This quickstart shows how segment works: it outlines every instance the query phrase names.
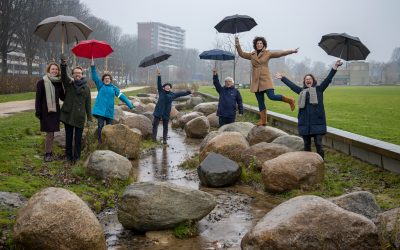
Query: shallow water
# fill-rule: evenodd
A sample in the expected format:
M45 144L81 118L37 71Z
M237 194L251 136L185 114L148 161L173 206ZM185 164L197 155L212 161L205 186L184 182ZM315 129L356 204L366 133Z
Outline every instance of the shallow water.
M139 161L133 162L135 169L134 173L138 182L157 181L168 181L176 184L201 190L213 194L217 199L217 206L212 212L197 223L198 236L187 239L176 239L170 231L148 232L144 235L136 235L131 231L123 229L122 225L118 222L116 210L103 211L98 217L105 231L108 249L208 249L240 249L240 243L242 238L251 227L270 210L280 202L273 197L259 193L250 187L238 185L226 188L208 188L200 186L196 170L187 171L177 166L198 151L201 140L193 139L186 139L184 132L170 129L169 133L168 146L151 150ZM163 133L160 127L159 135Z

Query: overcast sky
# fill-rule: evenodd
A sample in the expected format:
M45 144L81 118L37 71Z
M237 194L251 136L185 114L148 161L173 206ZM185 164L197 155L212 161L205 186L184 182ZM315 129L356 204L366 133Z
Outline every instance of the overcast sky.
M328 63L336 59L327 55L318 45L322 35L329 33L340 33L345 32L351 35L359 37L371 52L366 60L388 61L394 48L400 47L400 0L293 0L268 1L264 0L136 0L80 0L91 9L92 14L122 28L123 33L132 34L137 34L137 22L161 22L166 24L183 28L186 32L186 48L198 48L199 52L213 48L217 36L223 38L227 34L217 34L214 26L226 16L237 14L249 15L255 19L258 25L248 32L240 33L241 43L249 45L255 36L263 36L268 40L268 49L292 49L300 46L299 54L289 56L296 61L300 61L307 57L313 60L320 60Z

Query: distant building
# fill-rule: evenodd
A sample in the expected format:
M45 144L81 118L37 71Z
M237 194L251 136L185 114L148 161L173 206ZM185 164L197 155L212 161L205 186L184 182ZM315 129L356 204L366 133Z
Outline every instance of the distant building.
M8 72L6 73L13 75L27 75L28 73L26 60L25 55L21 50L21 49L17 47L16 50L11 52L7 53L7 62ZM39 64L39 58L36 56L33 61L32 66L32 75L38 75L43 74L41 73L45 71L45 65L43 65ZM0 57L0 64L2 63L2 59ZM0 70L1 72L1 68L0 66Z
M369 72L369 63L361 61L353 61L355 62L350 62L344 67L339 69L334 78L333 79L332 84L339 85L370 85Z

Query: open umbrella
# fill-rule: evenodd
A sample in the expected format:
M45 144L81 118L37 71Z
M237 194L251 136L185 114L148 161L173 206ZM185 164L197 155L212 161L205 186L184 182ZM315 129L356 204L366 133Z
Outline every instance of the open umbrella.
M249 16L245 15L241 15L235 14L237 15L228 16L226 17L221 21L214 27L218 32L223 33L227 33L234 34L250 30L257 25L257 24L253 18Z
M57 15L59 16L50 17L45 19L38 24L34 32L38 36L46 41L53 42L61 42L62 46L62 53L64 53L64 42L67 44L80 40L84 40L88 38L89 35L93 30L75 17L71 16Z
M345 33L332 33L322 36L321 40L318 45L329 55L335 56L342 59L347 61L354 60L365 60L370 52L368 48L361 42L359 38L349 35Z
M168 59L171 55L164 52L164 51L160 51L146 57L140 61L139 66L140 67L145 67L153 65L157 65L157 69L158 67L158 65L157 64L163 61Z
M235 59L235 55L230 52L218 49L214 49L212 50L204 51L199 55L200 59L218 60L222 61L229 60L233 60ZM215 65L216 67L216 63L215 61Z
M113 50L109 44L103 41L93 40L85 40L80 42L72 48L72 51L76 56L90 59L95 58L102 58L107 56L113 52Z

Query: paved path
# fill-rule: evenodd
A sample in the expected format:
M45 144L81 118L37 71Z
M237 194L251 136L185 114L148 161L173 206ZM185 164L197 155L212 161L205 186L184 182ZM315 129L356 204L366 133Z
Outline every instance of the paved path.
M1 103L0 104L0 118L9 116L15 113L26 111L30 111L35 109L35 101L33 98L32 100L16 101ZM125 92L132 91L144 88L145 87L128 87L130 88L121 89L122 92ZM92 99L95 99L97 95L97 92L92 92L91 95L92 95Z

